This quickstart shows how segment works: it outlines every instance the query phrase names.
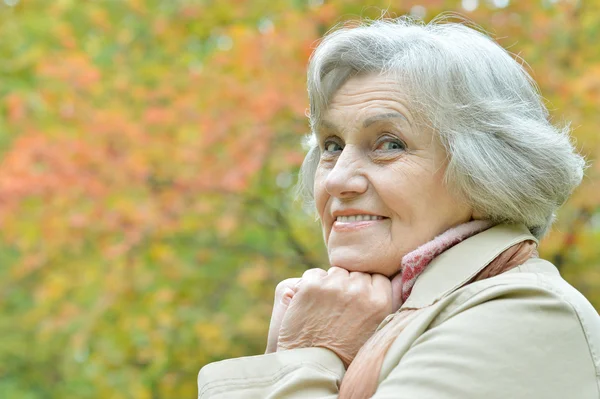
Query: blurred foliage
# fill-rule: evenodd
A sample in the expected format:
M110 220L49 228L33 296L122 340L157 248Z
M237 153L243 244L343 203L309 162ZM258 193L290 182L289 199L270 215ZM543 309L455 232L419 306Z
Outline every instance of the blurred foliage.
M528 61L556 120L571 120L580 150L592 161L599 157L600 95L600 1L447 1L439 0L391 1L320 0L97 0L3 0L0 4L0 325L0 398L140 398L195 397L197 371L205 364L222 358L263 353L275 284L280 280L326 264L319 226L293 199L292 187L304 153L299 143L307 131L305 77L306 62L319 37L339 21L361 17L397 16L408 13L430 19L442 11L458 10L485 28L506 48ZM593 163L582 186L563 209L553 233L542 243L542 255L558 264L564 276L600 309L600 212L599 167Z

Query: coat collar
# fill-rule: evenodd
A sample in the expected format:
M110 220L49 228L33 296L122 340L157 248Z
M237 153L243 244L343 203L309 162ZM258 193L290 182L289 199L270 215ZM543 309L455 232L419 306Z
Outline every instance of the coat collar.
M431 305L464 285L505 250L518 243L528 240L533 240L537 244L538 240L531 234L526 226L521 224L499 224L475 235L450 248L436 257L418 277L407 300L402 304L401 309L412 308L420 308Z

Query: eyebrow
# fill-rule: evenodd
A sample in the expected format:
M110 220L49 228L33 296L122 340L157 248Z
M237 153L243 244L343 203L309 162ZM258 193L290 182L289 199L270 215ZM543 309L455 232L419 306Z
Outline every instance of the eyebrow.
M386 113L373 116L366 119L363 123L363 128L366 128L376 122L387 119L400 118L406 120L408 123L408 119L402 114L398 112L389 112L391 113ZM326 120L321 120L320 124L329 129L337 131L339 130L334 124Z
M408 121L406 117L400 113L398 112L390 112L392 113L388 113L376 115L367 119L363 122L363 128L366 128L372 124L378 121L388 119L396 118L400 118L405 120Z

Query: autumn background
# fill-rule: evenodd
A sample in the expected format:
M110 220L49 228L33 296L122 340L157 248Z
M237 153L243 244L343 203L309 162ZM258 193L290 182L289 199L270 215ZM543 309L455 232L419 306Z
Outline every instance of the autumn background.
M594 162L600 154L600 0L389 1L319 0L0 0L0 398L195 398L197 372L204 364L224 358L263 353L275 285L284 278L300 275L306 268L327 266L319 225L294 199L293 187L303 155L301 139L307 133L305 67L318 38L338 22L361 17L396 16L408 13L429 20L442 11L458 11L484 27L505 47L527 60L556 121L571 120L578 147L591 163L584 182L561 212L553 232L542 242L541 254L559 267L563 276L600 308L600 169Z

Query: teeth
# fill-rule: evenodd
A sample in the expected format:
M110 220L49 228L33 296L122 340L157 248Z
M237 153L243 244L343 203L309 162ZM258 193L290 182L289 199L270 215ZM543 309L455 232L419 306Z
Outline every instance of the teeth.
M350 216L337 216L336 221L343 223L347 223L365 221L378 220L382 220L383 218L382 216L368 215L354 215Z

